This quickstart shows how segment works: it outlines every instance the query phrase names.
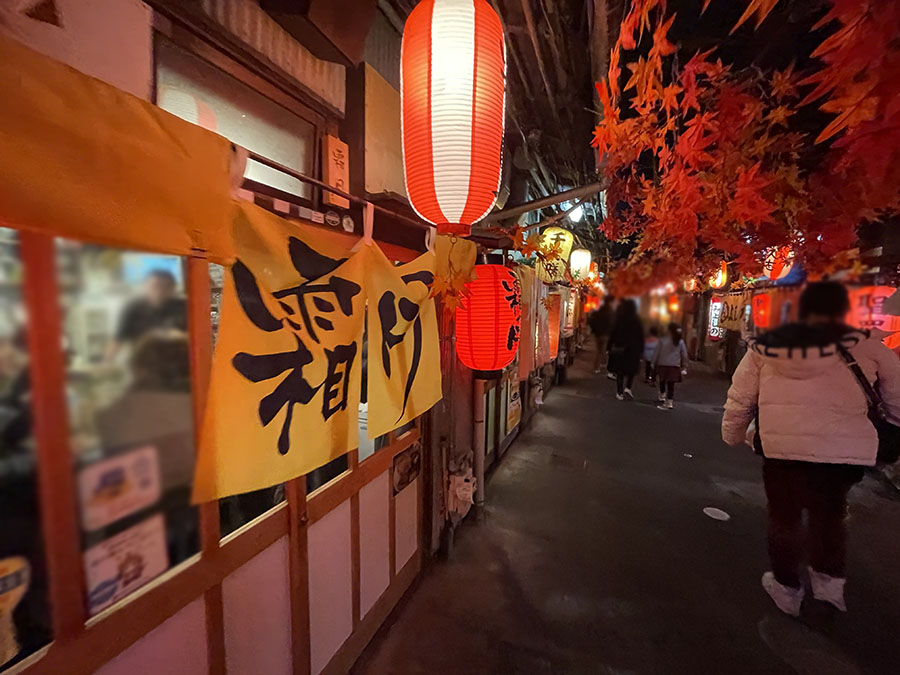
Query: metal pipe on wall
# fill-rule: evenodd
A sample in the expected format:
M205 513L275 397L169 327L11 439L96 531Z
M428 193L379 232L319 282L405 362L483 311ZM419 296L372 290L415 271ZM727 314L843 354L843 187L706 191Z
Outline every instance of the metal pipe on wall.
M484 504L485 498L484 482L485 478L485 380L477 378L473 378L473 412L474 424L473 434L474 468L476 487L474 498L475 505L480 506Z

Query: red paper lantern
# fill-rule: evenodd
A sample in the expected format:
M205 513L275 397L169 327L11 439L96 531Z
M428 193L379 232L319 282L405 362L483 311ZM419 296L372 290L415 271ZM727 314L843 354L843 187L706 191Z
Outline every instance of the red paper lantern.
M558 355L559 349L561 318L561 299L560 294L556 293L549 296L548 317L549 337L550 355L551 359L556 359Z
M401 118L405 180L411 205L421 217L437 226L439 232L468 235L471 225L484 217L494 205L501 178L501 154L504 125L506 59L504 37L500 19L486 0L422 0L409 15L404 29L401 53Z
M752 297L752 315L754 326L766 329L771 327L771 296L767 293L762 293Z
M468 284L469 294L456 311L456 352L463 364L474 370L485 371L501 370L513 362L518 350L521 314L519 281L512 271L501 265L479 265L475 267L476 279Z

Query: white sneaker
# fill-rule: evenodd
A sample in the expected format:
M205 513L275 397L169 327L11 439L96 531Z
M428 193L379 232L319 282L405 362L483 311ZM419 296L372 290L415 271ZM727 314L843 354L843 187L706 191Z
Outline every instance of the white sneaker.
M625 388L624 390L624 394L629 400L633 400L634 397L631 389L629 388Z
M622 401L624 400L624 396L621 394L616 393L616 398L618 401Z
M668 399L665 404L666 408L670 410L674 409L675 405L674 404L674 400L670 399Z
M610 372L607 373L607 378L611 380L615 380L617 379L615 374Z
M601 369L596 369L592 372L595 374L599 374L601 371Z
M661 403L666 401L666 397L664 393L660 393L658 396L658 401L661 402Z
M661 401L656 407L661 410L668 410L670 409L665 401Z
M801 607L805 592L803 588L795 589L781 584L775 578L773 572L767 570L762 577L761 582L764 589L779 609L786 614L795 617L799 617Z
M844 596L844 587L846 582L845 578L833 577L824 573L819 572L810 567L808 570L812 592L815 599L829 603L842 612L847 612Z

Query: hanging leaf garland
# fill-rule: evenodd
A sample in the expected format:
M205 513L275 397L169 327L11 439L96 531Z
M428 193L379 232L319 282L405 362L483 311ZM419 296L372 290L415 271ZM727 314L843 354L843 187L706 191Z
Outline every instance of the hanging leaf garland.
M900 210L900 40L900 4L891 0L830 0L831 10L814 29L835 22L837 27L812 54L821 64L812 72L799 72L794 65L768 74L757 68L735 69L719 60L713 50L695 53L684 64L668 35L675 17L661 0L634 0L620 27L618 40L611 52L608 80L596 84L603 118L594 131L592 144L605 158L603 169L611 184L607 192L608 215L600 229L612 240L636 242L630 258L612 275L617 291L639 292L669 278L707 276L723 257L749 269L769 246L793 245L799 261L815 275L831 270L854 241L860 221ZM792 119L803 105L814 104L831 117L824 127L814 131L792 128ZM779 0L750 0L732 33L753 16L758 27L771 13ZM625 53L643 46L642 39L652 41L628 59ZM618 87L624 71L628 76L622 92Z

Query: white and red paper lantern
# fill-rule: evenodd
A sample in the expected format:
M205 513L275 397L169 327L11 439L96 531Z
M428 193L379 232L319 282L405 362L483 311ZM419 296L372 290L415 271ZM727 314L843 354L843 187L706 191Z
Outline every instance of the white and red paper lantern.
M794 256L794 252L790 246L784 246L780 247L772 247L766 250L764 261L764 275L773 281L785 278L790 272L793 266Z
M494 205L501 178L501 155L504 125L506 59L504 37L500 19L486 0L422 0L409 15L403 33L401 56L401 116L405 182L411 205L422 218L437 226L439 232L468 234L471 225L484 217Z

